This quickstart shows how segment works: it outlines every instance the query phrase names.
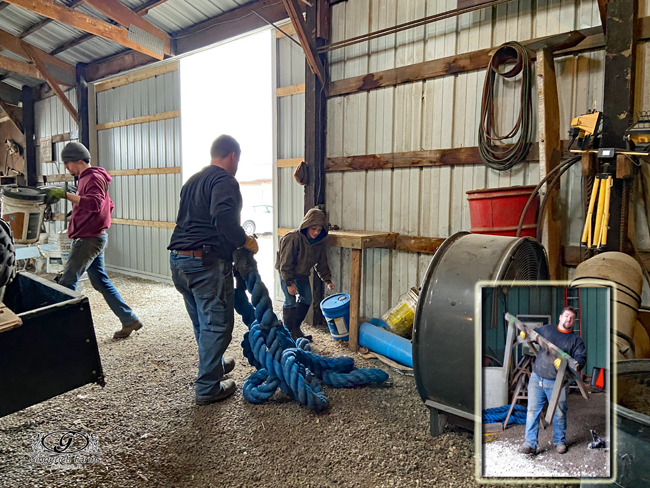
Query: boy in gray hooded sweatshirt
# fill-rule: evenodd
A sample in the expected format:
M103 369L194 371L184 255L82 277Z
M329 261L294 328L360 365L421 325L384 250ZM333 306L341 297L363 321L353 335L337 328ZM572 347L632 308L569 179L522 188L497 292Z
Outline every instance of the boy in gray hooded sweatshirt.
M281 284L285 299L283 306L283 321L285 326L290 332L294 340L303 337L311 341L311 335L304 335L300 327L311 305L312 297L309 276L312 268L316 265L316 271L321 279L327 284L329 290L333 290L334 286L331 280L331 274L327 260L325 239L328 233L325 213L316 207L307 212L302 221L299 228L288 233L280 240L275 267L279 271Z

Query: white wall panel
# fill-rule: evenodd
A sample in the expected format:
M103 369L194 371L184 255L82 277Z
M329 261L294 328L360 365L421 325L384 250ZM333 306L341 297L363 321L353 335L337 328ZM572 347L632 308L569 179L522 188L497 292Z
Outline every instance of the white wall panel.
M181 166L181 142L180 117L165 120L138 124L98 131L98 142L99 164L109 170L176 167ZM181 184L181 174L162 174L158 175L139 175L115 176L109 188L109 194L116 205L112 216L119 219L176 222ZM172 229L114 224L109 229L109 245L106 252L106 264L111 268L146 277L170 279L167 247L171 238ZM179 71L169 73L97 93L97 119L100 124L176 110L180 110L180 96Z

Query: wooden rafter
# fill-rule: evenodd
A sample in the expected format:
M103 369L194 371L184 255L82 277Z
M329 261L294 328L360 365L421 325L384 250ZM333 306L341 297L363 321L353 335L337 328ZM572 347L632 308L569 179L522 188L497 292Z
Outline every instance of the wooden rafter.
M168 34L151 23L126 6L115 0L83 0L88 4L122 26L128 29L130 25L134 25L146 32L163 41L164 45L164 52L167 56L171 54L170 47L170 38Z
M599 13L600 15L603 33L605 34L606 32L606 24L607 4L608 4L610 0L597 0L598 2Z
M9 120L19 132L23 132L21 116L20 119L18 115L21 109L15 107L11 107L9 104L2 100L0 100L0 107L5 115L9 117Z
M2 56L0 56L0 69L6 70L12 72L20 74L34 78L44 80L44 78L38 70L33 64L26 63Z
M57 81L61 84L70 85L74 85L76 72L75 67L37 48L32 46L35 51L38 52L41 58ZM25 42L12 35L5 31L0 30L0 47L1 47L27 60L31 59L29 55L24 48Z
M49 72L42 59L41 56L34 47L28 44L24 43L24 48L41 73L43 74L48 84L56 94L66 109L77 123L79 122L79 116L77 111L60 87L56 81Z
M6 0L11 4L78 29L143 53L160 60L164 57L132 41L128 37L128 31L124 28L112 25L73 9L54 2L51 0Z
M304 51L306 59L312 71L319 79L321 84L325 85L325 73L323 65L316 51L315 41L309 33L305 22L301 13L301 8L297 0L283 0L284 5Z
M147 14L148 12L154 8L167 2L169 0L149 0L149 1L139 7L135 9L135 12L143 16Z

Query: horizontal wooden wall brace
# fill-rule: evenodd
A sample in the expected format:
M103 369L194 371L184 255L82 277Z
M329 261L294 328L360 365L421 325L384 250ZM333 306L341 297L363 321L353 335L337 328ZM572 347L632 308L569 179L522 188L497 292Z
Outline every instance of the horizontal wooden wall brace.
M464 148L456 148L406 152L327 158L325 162L325 168L327 172L348 171L357 171L383 169L456 165L483 164L477 147L466 147ZM530 162L539 162L539 143L533 143L525 161Z
M423 80L486 68L495 47L438 59L344 79L329 83L328 97L338 96ZM604 48L605 44L601 26L575 31L521 42L531 50L534 59L536 51L548 47L558 55L565 55ZM650 39L650 17L640 18L637 24L640 39Z
M398 251L419 253L434 254L436 251L445 240L445 238L410 236L397 234L394 249ZM294 229L288 228L278 228L278 236L281 237Z
M302 84L298 84L290 86L278 88L276 91L277 97L283 97L298 94L305 93L305 85L303 82Z
M112 218L111 223L115 225L120 225L139 226L148 227L163 228L172 229L176 226L175 222L159 221L138 220L120 219L116 218Z
M400 251L424 253L431 254L435 253L440 246L446 239L443 238L416 237L412 236L398 235L396 242L396 250Z
M277 162L277 167L297 167L300 163L304 161L304 158L292 158L288 159L278 159Z
M180 111L176 110L152 115L138 117L124 120L100 124L96 126L96 130L105 130L114 128L127 126L170 119L180 117Z
M122 170L109 170L108 173L112 176L127 176L150 175L175 174L181 174L181 167L164 167L162 168L145 168ZM70 181L74 181L74 176L67 174L61 174L57 175L44 175L43 178L49 183Z
M107 172L112 176L124 176L151 175L174 174L181 174L181 166L176 167L150 168L143 168L123 170L112 170Z
M585 248L578 246L562 246L562 265L568 267L577 267L582 261L586 260L584 257ZM644 250L639 250L638 253L647 270L650 270L650 251Z
M179 63L176 61L158 65L152 68L146 69L120 76L101 82L95 84L95 92L97 93L109 90L110 89L141 81L178 70Z

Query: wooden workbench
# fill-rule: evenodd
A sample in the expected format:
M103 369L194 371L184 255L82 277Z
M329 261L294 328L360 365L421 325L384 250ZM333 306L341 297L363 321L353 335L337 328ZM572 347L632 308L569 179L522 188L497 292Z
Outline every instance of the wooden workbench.
M384 249L395 249L398 234L385 232L361 231L330 231L326 241L329 246L345 248L351 249L351 272L350 295L349 340L349 346L352 351L356 351L358 347L361 286L362 268L362 251L365 249L377 248Z
M327 246L351 249L350 317L349 324L349 348L355 352L358 348L360 305L362 268L362 250L376 248L428 254L433 254L444 241L444 238L410 236L387 232L344 230L333 230L328 233ZM287 228L278 228L278 236L283 236L292 230Z

